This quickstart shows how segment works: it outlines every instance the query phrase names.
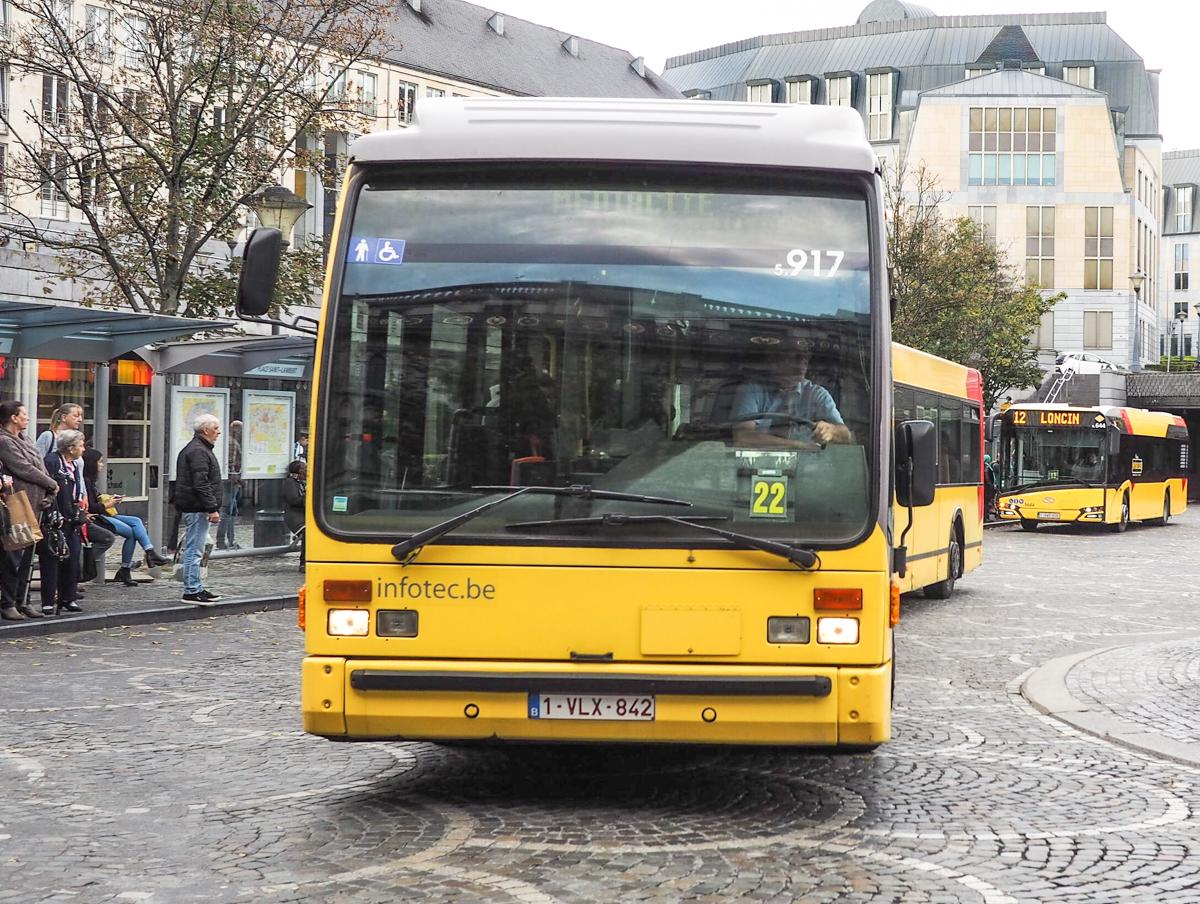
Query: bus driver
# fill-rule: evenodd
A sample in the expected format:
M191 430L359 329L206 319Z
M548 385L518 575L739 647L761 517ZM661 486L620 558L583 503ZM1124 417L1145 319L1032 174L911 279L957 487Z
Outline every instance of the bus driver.
M810 448L814 445L850 443L852 438L829 391L806 378L811 354L805 350L793 353L777 352L765 355L762 360L769 372L739 386L734 399L730 419L734 424L733 437L736 444L758 447ZM753 415L774 412L789 416L754 418Z

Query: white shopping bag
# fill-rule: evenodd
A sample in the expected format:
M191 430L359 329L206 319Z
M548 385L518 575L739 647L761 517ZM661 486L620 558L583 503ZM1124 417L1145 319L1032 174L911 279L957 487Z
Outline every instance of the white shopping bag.
M207 580L207 570L210 557L215 544L212 527L210 526L206 536L200 563L200 578L202 582ZM181 558L182 546L175 553L172 566L171 579L182 583L184 579L183 574L183 566Z

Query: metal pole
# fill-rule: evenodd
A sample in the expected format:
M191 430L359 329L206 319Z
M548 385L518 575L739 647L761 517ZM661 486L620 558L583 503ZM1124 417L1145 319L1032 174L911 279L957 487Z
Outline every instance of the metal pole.
M98 362L95 366L95 370L92 444L94 449L102 453L106 462L109 457L109 416L110 370L108 362ZM107 491L107 468L103 468L97 476L97 487L102 491Z

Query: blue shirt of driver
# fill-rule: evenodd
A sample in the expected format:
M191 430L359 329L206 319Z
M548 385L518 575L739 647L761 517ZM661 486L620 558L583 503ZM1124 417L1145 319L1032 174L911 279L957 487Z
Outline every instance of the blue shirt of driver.
M843 426L843 420L830 393L823 387L806 379L801 381L789 391L767 383L751 382L738 387L731 410L730 419L735 424L749 419L749 415L761 412L785 412L793 417L815 422L822 421ZM770 433L773 426L777 428L774 433L801 441L812 441L812 429L810 425L791 422L784 418L764 418L756 420L756 430Z

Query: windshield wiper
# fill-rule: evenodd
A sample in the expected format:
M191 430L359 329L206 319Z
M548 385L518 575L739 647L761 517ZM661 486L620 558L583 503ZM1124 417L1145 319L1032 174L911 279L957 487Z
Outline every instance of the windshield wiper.
M500 498L480 505L429 527L394 545L391 554L405 565L412 561L423 546L494 507L523 494L567 496L590 499L598 499L671 505L692 506L690 501L596 489L587 485L576 485L561 487L531 485L518 487L510 486L472 486L472 490L484 492L496 492L513 491Z
M728 516L696 516L680 517L664 515L630 515L622 513L607 513L593 517L511 523L505 526L505 530L511 530L604 525L613 526L642 523L673 523L695 528L785 559L800 568L809 570L820 563L817 554L812 550L711 526L702 522L715 520L724 521L730 520Z

